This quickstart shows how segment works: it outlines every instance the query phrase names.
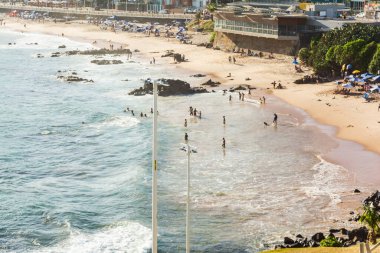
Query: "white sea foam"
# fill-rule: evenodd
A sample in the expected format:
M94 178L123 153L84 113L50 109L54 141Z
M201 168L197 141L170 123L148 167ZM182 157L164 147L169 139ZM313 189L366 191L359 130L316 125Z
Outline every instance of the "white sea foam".
M330 205L334 205L341 202L341 194L347 189L344 189L344 184L340 184L340 182L346 180L348 175L347 171L344 167L328 162L323 159L319 156L317 156L320 162L313 166L312 170L317 171L314 175L314 179L311 181L311 185L303 187L302 188L308 196L313 198L321 196L329 196L331 200Z
M100 252L104 253L113 252L118 252L135 253L144 252L151 247L151 233L149 229L136 222L121 222L94 233L83 233L75 231L71 233L69 238L56 245L51 247L40 248L36 250L31 253L46 253L50 252L59 253L95 253Z
M131 127L137 125L140 121L136 118L128 116L115 116L110 118L105 120L105 121L93 124L88 125L97 129L100 129L106 127L122 127L126 128Z
M58 51L58 46L65 45L64 51L69 50L79 49L81 50L93 48L92 44L86 43L73 41L65 37L40 34L34 33L20 34L20 32L8 31L3 31L4 33L8 33L11 35L22 35L22 37L18 38L13 41L8 41L7 44L0 45L0 48L5 49L3 48L10 49L53 49ZM8 45L9 42L12 45Z

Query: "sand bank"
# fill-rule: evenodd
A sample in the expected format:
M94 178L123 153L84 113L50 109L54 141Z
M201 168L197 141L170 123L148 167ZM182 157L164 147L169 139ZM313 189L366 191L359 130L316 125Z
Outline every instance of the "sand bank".
M252 85L259 88L261 94L274 95L297 107L304 110L319 122L336 127L338 137L359 143L369 150L380 154L380 115L378 111L378 102L367 103L360 97L345 97L341 95L334 95L331 91L337 87L334 83L298 85L293 83L294 80L312 72L306 68L303 73L296 73L290 56L276 55L274 59L251 57L242 57L237 54L232 55L236 58L236 64L229 63L228 59L229 53L195 46L181 44L177 40L134 33L105 31L94 25L75 23L70 24L58 23L37 23L7 17L6 27L15 30L29 32L36 32L61 36L62 34L73 39L90 42L97 41L97 46L108 48L110 44L127 47L133 50L137 49L147 57L155 57L157 64L172 64L171 67L194 73L203 73L215 80L219 81L225 86L234 86L242 84ZM160 57L167 50L172 50L185 55L188 61L174 66L173 59ZM271 82L279 80L287 89L273 89ZM198 85L206 79L201 79L193 85ZM230 72L231 76L227 77Z

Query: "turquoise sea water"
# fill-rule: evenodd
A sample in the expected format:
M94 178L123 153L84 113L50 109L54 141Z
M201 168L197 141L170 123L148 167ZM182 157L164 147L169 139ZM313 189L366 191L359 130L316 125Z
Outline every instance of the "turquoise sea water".
M130 62L121 56L117 57L126 63L120 65L98 66L90 63L94 56L74 56L50 57L52 52L91 48L89 44L79 43L60 37L35 34L24 34L2 30L0 34L0 204L0 252L148 252L151 244L151 164L152 118L150 112L152 96L135 97L126 95L130 90L140 86L145 78L177 77L191 82L195 79L160 65L149 65L137 53ZM231 104L221 91L200 95L159 98L159 141L158 216L160 252L185 252L186 155L179 150L185 132L189 133L190 143L198 148L198 153L192 156L192 245L195 252L256 252L281 239L285 234L318 232L340 215L338 205L341 195L350 191L348 170L322 160L317 157L337 145L328 137L300 119L306 115L301 112L279 114L279 125L277 129L263 127L262 121L271 122L273 110L285 111L292 108L269 97L267 107L261 107L254 103L240 103L235 93ZM57 75L69 70L77 72L78 76L94 80L94 84L76 83L69 84L57 79ZM202 111L202 119L191 118L187 113L190 105ZM228 147L224 153L221 147L221 140L225 136ZM126 107L134 109L136 116L123 112ZM147 113L148 118L139 118L139 112ZM186 130L183 125L184 117L190 124ZM222 123L223 114L227 119L226 127ZM57 49L64 44L67 49Z

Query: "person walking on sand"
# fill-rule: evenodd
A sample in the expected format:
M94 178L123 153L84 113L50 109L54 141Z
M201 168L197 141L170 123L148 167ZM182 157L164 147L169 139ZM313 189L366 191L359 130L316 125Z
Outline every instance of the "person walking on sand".
M232 57L233 62L235 65L236 61L235 57Z
M244 101L244 98L245 94L243 92L242 94L242 101Z
M224 149L226 147L225 142L225 138L223 136L222 143L222 148Z
M229 62L230 64L232 59L231 56L228 57Z
M266 99L264 95L262 98L263 104L267 103L266 102Z
M203 118L202 117L202 114L200 110L199 112L199 119Z
M239 94L239 100L241 100L241 96L242 96L240 91Z
M187 127L187 119L185 119L184 123L184 127Z
M155 63L155 58L153 56L153 61L152 61L154 65Z
M229 101L233 100L232 99L232 95L229 95Z
M227 124L226 123L226 119L224 115L223 117L223 125Z

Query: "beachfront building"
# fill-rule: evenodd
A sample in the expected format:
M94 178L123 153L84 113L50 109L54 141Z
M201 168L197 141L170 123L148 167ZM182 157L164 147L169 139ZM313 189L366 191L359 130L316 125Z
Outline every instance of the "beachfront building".
M290 15L282 14L264 14L246 13L236 14L233 12L225 12L221 11L214 14L215 28L217 35L213 45L229 50L232 50L237 47L239 48L278 53L294 55L298 48L308 43L313 35L320 33L322 28L316 23L311 23L308 16L301 14Z

